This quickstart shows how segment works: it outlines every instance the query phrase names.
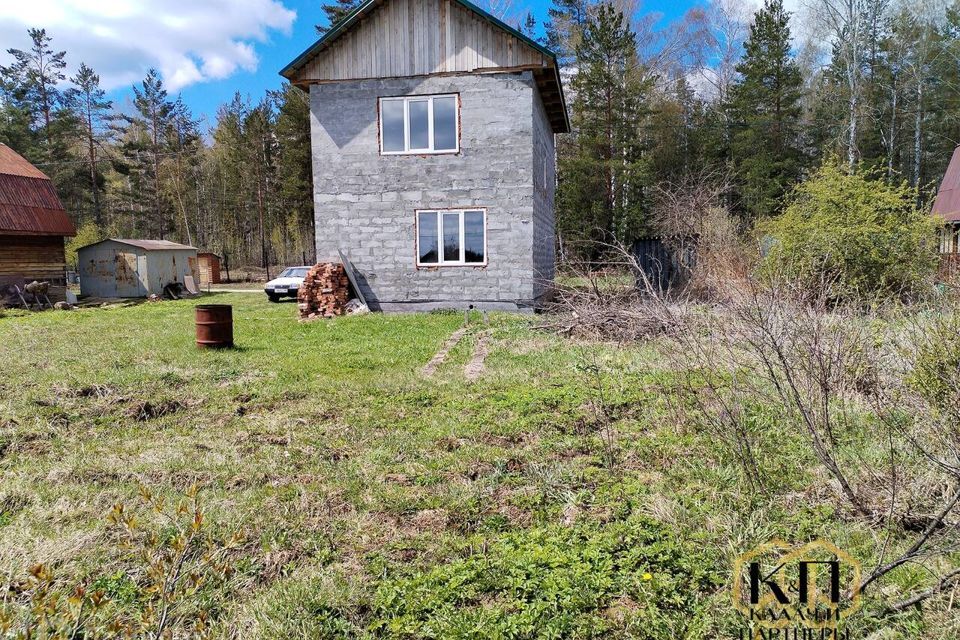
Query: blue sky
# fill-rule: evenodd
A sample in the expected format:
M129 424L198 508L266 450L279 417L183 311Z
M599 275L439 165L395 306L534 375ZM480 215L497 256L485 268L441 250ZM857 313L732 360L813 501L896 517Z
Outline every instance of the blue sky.
M290 36L272 34L270 42L256 47L261 59L259 67L255 73L240 72L227 79L186 87L182 92L183 99L198 112L208 114L212 118L218 106L231 99L236 90L256 98L266 90L278 88L282 80L278 71L316 40L314 25L321 20L322 13L319 2L307 0L284 0L283 4L297 13ZM695 3L690 0L673 1L667 0L652 0L643 4L641 11L662 15L661 21L664 25L680 16ZM547 11L551 4L550 0L517 0L517 7L525 7L534 14L538 22L538 29L542 30L542 23L547 19Z
M322 19L321 3L317 0L31 0L27 3L0 2L0 40L4 47L27 48L27 27L44 27L53 38L53 47L66 50L70 73L82 60L97 70L119 110L130 110L131 86L152 66L159 69L173 96L179 92L197 116L204 116L207 127L213 123L218 106L230 100L236 91L257 101L267 89L276 89L281 85L280 69L316 40L314 25ZM683 15L696 0L646 0L639 11L658 15L661 28ZM514 10L517 14L534 13L541 31L551 0L515 0ZM10 57L0 51L0 64L7 64Z

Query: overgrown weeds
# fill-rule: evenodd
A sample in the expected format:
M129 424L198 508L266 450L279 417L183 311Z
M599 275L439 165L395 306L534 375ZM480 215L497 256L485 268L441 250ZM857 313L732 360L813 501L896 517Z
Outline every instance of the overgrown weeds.
M237 534L220 539L210 531L200 500L200 490L194 485L173 505L146 487L140 489L141 509L132 509L121 503L116 503L105 519L117 552L127 560L127 569L114 574L99 575L71 585L69 577L58 577L54 568L44 564L32 565L27 576L5 585L0 614L0 637L17 639L42 638L164 638L186 636L197 638L210 637L214 613L219 607L210 596L230 587L229 581L235 570L236 557L232 552L243 541ZM139 612L133 616L129 610L132 605Z
M921 581L900 598L883 604L888 612L899 612L939 593L960 580L960 572L950 559L960 543L960 344L960 309L951 298L943 298L934 306L870 306L836 293L837 283L822 281L817 288L766 272L762 280L747 276L727 287L725 297L706 305L693 303L686 293L668 295L648 285L640 293L600 296L562 297L569 319L564 320L570 328L583 325L582 316L596 317L594 306L601 302L615 309L603 315L622 319L615 331L593 331L590 337L649 338L649 326L672 327L657 343L679 382L666 397L676 412L726 446L753 491L773 498L789 489L773 472L769 461L777 447L789 446L811 456L827 479L839 514L875 530L884 543L876 550L875 565L859 585L862 590L911 563L922 561L938 568L931 580ZM644 316L635 322L631 312L642 303ZM618 377L616 372L591 372L592 376Z

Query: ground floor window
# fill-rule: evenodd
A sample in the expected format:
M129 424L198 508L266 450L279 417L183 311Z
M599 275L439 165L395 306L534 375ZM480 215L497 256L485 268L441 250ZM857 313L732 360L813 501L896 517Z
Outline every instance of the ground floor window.
M439 209L437 210L420 210L416 211L417 243L417 266L468 265L486 265L486 209Z

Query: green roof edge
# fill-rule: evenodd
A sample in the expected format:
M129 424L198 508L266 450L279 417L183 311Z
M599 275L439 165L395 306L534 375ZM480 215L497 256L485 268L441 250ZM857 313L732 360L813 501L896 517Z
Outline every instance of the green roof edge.
M559 65L556 55L546 47L467 0L451 0L472 11L492 24L506 31L526 44L552 60L556 77L564 107L564 121L569 131L570 125L566 110L562 82L559 75ZM300 66L303 61L310 57L325 44L335 39L353 24L359 15L370 6L382 0L367 0L359 5L340 21L324 34L312 45L305 50L279 72L281 76L289 79L290 74Z

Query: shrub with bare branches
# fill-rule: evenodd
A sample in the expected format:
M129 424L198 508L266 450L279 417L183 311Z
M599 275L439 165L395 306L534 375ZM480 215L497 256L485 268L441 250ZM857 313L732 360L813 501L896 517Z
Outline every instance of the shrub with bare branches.
M728 283L741 281L751 269L750 252L744 250L737 225L729 210L728 198L732 191L730 174L706 168L687 173L672 181L661 182L653 188L651 218L654 235L662 239L676 256L696 256L683 279L692 296L698 299L707 300L725 296Z
M960 582L955 556L960 544L960 304L950 298L940 299L933 308L847 300L835 292L849 290L840 283L822 278L815 286L767 271L762 279L745 274L727 283L724 293L709 305L691 303L690 289L665 295L638 276L639 292L624 286L612 293L587 271L577 292L561 292L560 303L568 313L552 325L570 335L626 340L665 336L659 343L678 384L665 395L685 418L728 447L753 489L774 498L783 488L766 469L762 453L777 449L785 436L810 452L816 464L811 471L828 479L817 497L834 502L840 516L874 530L879 541L874 567L865 573L860 588L872 587L900 568L921 563L933 578L881 603L887 612L904 611ZM633 273L641 273L629 251L619 249L617 261ZM767 416L758 426L757 411Z
M624 247L608 245L608 256L598 270L596 264L585 260L571 260L564 264L564 278L554 286L554 296L546 318L538 327L551 330L563 336L593 340L627 342L673 333L677 326L674 320L649 304L642 294L643 289L637 287L637 278L643 279L642 273L636 271L636 262Z
M860 306L835 304L831 284L825 282L815 296L807 286L776 278L764 281L746 280L736 294L707 312L675 319L684 325L664 347L669 360L684 376L684 389L676 400L695 407L695 414L712 435L731 446L753 487L766 492L775 492L756 453L779 435L751 427L751 413L756 406L767 407L777 418L778 426L804 443L828 477L840 512L880 531L885 540L874 566L859 586L864 589L905 564L920 562L939 574L932 584L885 606L889 612L900 611L936 594L960 579L960 570L949 560L960 544L960 412L956 409L960 375L956 365L960 354L959 309L951 305L934 318L920 309L868 313ZM670 305L659 305L665 316L672 313Z

